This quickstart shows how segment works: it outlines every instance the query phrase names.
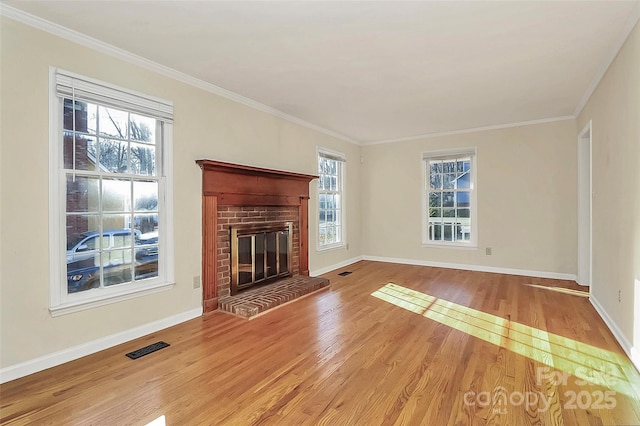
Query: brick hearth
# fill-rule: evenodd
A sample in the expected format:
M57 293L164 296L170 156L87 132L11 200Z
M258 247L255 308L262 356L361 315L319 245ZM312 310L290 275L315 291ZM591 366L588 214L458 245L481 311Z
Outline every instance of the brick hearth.
M285 278L274 283L238 293L237 295L224 297L219 299L219 309L245 318L250 319L272 308L279 306L306 295L328 288L330 284L328 279L322 278L315 278L300 275L292 277Z

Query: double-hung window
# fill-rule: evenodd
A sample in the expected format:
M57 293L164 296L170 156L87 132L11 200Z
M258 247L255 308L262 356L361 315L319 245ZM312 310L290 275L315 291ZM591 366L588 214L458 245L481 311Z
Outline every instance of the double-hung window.
M171 103L57 69L51 68L51 95L50 196L51 224L50 229L51 281L51 312L55 315L119 300L169 287L173 281L170 177L171 171L170 154L173 108Z
M343 246L345 243L345 210L344 187L346 158L343 154L322 149L318 150L318 194L319 198L318 203L318 249L320 250Z
M465 149L456 151L423 153L425 176L423 219L423 244L430 245L462 246L473 247L477 246L477 215L475 179L475 149Z

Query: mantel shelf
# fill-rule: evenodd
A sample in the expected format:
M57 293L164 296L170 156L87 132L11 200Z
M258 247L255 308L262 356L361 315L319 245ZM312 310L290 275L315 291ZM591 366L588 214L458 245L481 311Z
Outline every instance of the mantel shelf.
M254 166L237 164L205 159L195 161L203 170L216 171L254 176L268 176L287 179L300 180L308 182L319 177L316 175L311 175L288 171L272 169L262 168Z

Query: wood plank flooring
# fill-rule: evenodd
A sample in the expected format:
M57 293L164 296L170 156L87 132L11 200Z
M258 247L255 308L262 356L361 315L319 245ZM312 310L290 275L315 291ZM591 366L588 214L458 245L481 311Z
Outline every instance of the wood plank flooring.
M42 424L61 425L144 425L164 415L165 425L565 425L640 424L640 377L590 304L584 287L565 281L361 261L347 268L354 273L343 278L337 275L342 269L323 276L331 280L331 289L274 310L251 321L216 312L105 351L0 386L0 423L10 425ZM133 361L123 354L162 339L172 346Z

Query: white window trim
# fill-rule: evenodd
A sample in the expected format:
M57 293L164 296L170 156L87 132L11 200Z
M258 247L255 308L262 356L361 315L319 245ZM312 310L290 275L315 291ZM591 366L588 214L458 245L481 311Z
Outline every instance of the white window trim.
M87 81L99 83L108 88L139 95L139 93L80 76L51 66L49 72L49 231L50 313L54 317L93 308L171 289L175 285L174 270L173 209L173 179L172 142L173 126L171 121L165 121L164 126L162 154L162 169L165 190L159 192L159 203L164 203L163 214L159 215L159 227L163 229L160 256L165 256L159 263L164 266L163 277L151 283L139 283L128 288L119 286L108 289L103 289L97 294L90 291L85 294L68 295L66 290L67 286L65 262L66 256L65 234L61 231L65 228L65 215L62 210L65 205L66 193L65 174L62 164L62 153L60 137L62 130L62 100L57 96L56 89L57 78L59 74L82 78ZM157 98L147 97L154 102Z
M422 246L428 248L478 249L478 214L477 191L477 171L478 157L476 147L468 147L466 148L423 152L421 157L422 177L422 202L421 206L422 230ZM430 159L434 159L440 157L448 157L458 155L471 155L471 195L470 199L471 207L471 233L469 242L451 241L430 241L428 238L428 202L429 185L427 164Z
M319 229L319 214L320 210L319 195L319 189L317 189L316 204L316 218L317 224L315 232L316 236L316 252L325 252L333 250L342 249L347 247L347 233L346 212L347 208L346 185L345 186L347 172L346 161L346 155L340 152L331 150L317 146L316 153L316 169L318 165L319 158L321 153L327 154L342 159L341 164L341 180L340 184L341 188L342 201L341 218L342 238L341 242L320 246Z

